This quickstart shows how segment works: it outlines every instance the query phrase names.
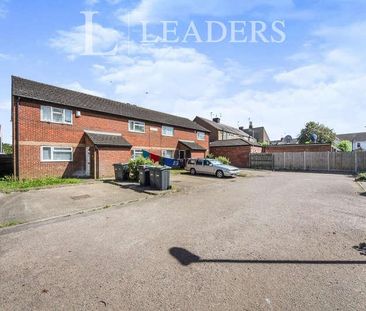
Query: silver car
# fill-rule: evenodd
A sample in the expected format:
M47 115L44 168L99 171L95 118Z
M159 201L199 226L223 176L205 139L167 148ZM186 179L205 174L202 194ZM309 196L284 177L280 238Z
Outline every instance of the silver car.
M231 177L238 175L239 169L236 167L228 165L225 165L219 161L214 159L189 159L186 164L185 170L190 172L191 175L200 174L215 175L219 178L223 178L224 176Z

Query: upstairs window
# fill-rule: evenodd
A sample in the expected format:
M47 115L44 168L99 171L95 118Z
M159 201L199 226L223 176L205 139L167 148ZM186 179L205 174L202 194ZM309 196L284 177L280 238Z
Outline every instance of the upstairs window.
M174 135L174 128L169 126L162 126L162 135L164 136L168 136L173 137Z
M197 132L197 140L205 140L205 133L203 132L199 132L201 131Z
M59 108L48 106L41 106L41 121L56 123L71 124L72 124L72 110Z
M145 123L143 122L138 121L134 121L130 120L129 123L129 131L133 132L144 133L145 133Z

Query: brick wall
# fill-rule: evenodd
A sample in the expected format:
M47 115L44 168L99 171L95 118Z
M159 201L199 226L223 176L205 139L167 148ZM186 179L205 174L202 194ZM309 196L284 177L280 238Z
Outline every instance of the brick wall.
M210 153L211 153L215 156L223 156L227 157L230 161L232 165L242 168L249 167L249 154L252 153L261 153L262 151L262 147L250 146L232 146L230 147L210 147Z
M114 176L114 169L113 164L118 163L125 163L129 161L130 157L130 149L126 148L114 149L116 148L98 148L97 175L98 178L105 178Z
M145 122L146 133L133 133L128 131L128 119L120 117L93 112L81 110L81 117L77 118L75 116L76 109L73 109L73 125L49 123L40 121L40 104L48 104L32 100L25 100L21 99L19 107L19 177L23 178L27 177L56 176L67 176L80 175L79 173L85 171L85 139L84 130L91 130L105 132L121 133L133 146L134 149L145 149L156 154L161 155L163 149L176 149L178 144L178 140L187 140L194 141L205 148L209 149L209 138L207 134L204 141L198 141L196 131L187 129L178 128L174 127L174 137L167 137L161 135L162 124ZM40 160L40 146L66 146L74 148L74 162L54 162L42 163ZM105 162L107 163L109 158L118 158L115 151L107 155L102 152L106 158ZM127 161L127 153L125 149L120 156Z
M20 178L36 178L49 176L70 177L80 177L84 175L85 167L85 147L78 147L74 148L73 157L73 162L41 162L40 153L40 146L27 146L20 145L19 150L19 169L21 173Z
M293 152L325 152L329 151L330 152L334 151L334 149L331 144L297 144L295 145L276 145L265 147L264 150L265 153L274 153Z

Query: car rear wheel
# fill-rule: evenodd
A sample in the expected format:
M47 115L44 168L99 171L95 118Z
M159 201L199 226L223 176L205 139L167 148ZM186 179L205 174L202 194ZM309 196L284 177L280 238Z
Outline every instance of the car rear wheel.
M216 176L219 178L223 178L224 176L224 175L223 171L219 170L216 172Z
M196 175L196 170L193 168L190 169L190 174L192 175Z

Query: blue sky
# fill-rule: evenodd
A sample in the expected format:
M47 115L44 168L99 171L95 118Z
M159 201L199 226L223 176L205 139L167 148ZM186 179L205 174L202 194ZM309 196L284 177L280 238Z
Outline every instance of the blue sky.
M3 127L5 141L11 141L10 106L10 76L15 75L61 86L192 118L197 115L210 118L211 113L222 116L222 122L233 125L248 125L248 117L252 120L255 126L265 126L272 140L288 134L296 136L306 121L313 120L321 122L335 129L338 133L364 131L366 124L365 101L366 67L366 0L256 0L252 1L184 0L122 0L40 1L0 0L0 123ZM149 22L148 33L154 38L162 36L160 21L177 21L177 34L183 36L192 20L203 38L207 36L206 21L219 21L229 28L229 21L261 21L270 27L272 22L278 20L285 21L286 40L282 43L230 43L228 39L218 43L197 43L194 39L187 42L142 44L141 20ZM98 11L94 18L94 51L108 51L117 45L117 53L111 56L101 55L82 55L85 50L85 18L81 11Z

